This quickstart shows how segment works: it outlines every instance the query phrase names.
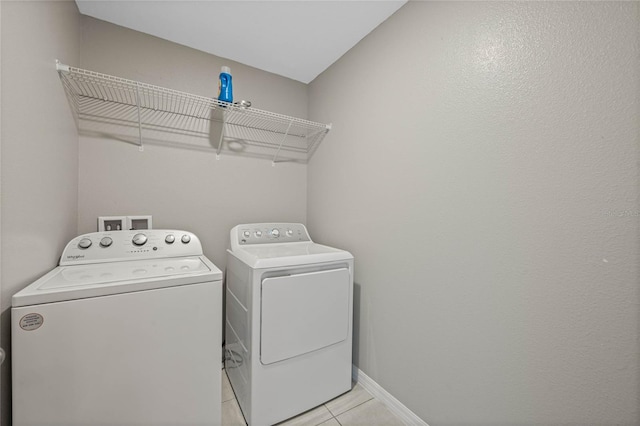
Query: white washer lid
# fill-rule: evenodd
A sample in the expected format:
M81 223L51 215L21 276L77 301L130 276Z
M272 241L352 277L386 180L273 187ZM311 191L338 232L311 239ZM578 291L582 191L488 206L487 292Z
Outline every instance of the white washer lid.
M213 281L222 280L222 272L204 256L193 256L191 257L137 260L83 265L59 266L19 292L12 297L12 306L16 307L109 295Z
M353 256L349 252L315 243L311 242L301 242L299 243L264 244L248 245L238 247L234 250L227 250L239 259L254 269L263 268L284 267L338 261L343 260L352 260Z

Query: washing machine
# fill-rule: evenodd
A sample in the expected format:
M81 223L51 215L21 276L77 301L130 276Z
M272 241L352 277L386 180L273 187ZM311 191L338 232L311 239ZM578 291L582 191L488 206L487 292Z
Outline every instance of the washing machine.
M238 225L231 230L226 273L226 291L225 368L248 426L271 425L299 414L323 403L351 389L352 355L353 258L349 252L315 243L311 239L304 225L296 223L261 223Z
M13 296L11 312L12 344L12 414L14 426L56 425L73 426L131 426L135 425L208 426L221 424L221 374L219 352L222 345L222 272L203 255L201 243L194 233L176 230L145 230L90 233L79 236L68 243L57 267Z

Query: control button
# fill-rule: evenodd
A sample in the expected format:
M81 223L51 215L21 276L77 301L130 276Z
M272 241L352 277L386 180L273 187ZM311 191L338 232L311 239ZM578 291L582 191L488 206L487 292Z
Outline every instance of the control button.
M293 236L293 231L290 229L289 228L286 232L286 235L289 237Z
M141 246L145 244L147 241L147 236L141 233L137 233L139 234L135 234L132 240L132 243L137 246Z
M187 244L191 241L191 239L190 235L184 234L181 238L182 243Z
M113 242L112 238L108 237L103 237L100 242L100 246L105 248L110 246Z
M254 232L255 237L260 238L262 236L262 232L258 230L259 231L255 231L255 234Z
M79 241L78 246L81 249L85 249L89 248L92 244L92 241L88 238L83 238Z
M280 236L280 232L279 230L274 228L271 232L271 235L276 238L278 238Z
M170 234L165 237L165 242L168 244L173 244L175 241L175 236L172 234Z
M245 231L244 230L243 235L245 238L249 238L251 234L250 233L249 231Z

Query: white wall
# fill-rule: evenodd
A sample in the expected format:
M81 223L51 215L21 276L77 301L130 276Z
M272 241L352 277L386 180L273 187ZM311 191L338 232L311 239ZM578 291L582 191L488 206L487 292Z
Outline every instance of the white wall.
M1 83L2 87L1 172L2 189L1 198L1 263L2 323L0 346L10 350L10 312L11 296L56 265L64 245L76 234L77 219L78 163L78 136L55 66L55 58L75 61L79 60L80 18L75 2L1 1L2 61ZM1 373L2 397L0 408L0 424L9 425L10 411L10 362L4 362Z
M494 2L409 2L310 85L310 120L333 122L333 129L308 166L308 221L311 233L321 242L346 248L355 255L356 274L355 363L366 373L431 425L637 425L640 421L639 406L638 283L639 229L638 172L640 129L640 20L638 2Z
M145 143L145 152L139 152L137 146L112 139L80 135L79 205L78 233L95 231L97 217L107 215L152 214L154 228L186 229L195 232L202 240L205 253L215 264L224 269L230 229L236 224L264 221L304 222L306 218L306 165L278 163L274 168L268 160L223 156L217 161L214 150L200 145L175 144L163 145ZM105 22L82 16L81 66L88 69L209 97L217 96L219 71L222 65L230 65L233 77L235 100L248 99L257 108L304 118L307 114L307 88L304 84Z

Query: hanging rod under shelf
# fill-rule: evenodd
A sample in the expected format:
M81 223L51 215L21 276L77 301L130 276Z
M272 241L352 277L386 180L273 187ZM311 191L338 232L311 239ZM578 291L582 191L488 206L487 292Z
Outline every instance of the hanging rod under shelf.
M235 104L201 96L65 65L57 61L56 66L79 128L82 122L128 128L137 130L137 141L142 151L145 133L165 134L169 137L194 136L215 141L212 147L218 156L223 151L234 154L269 158L274 162L292 161L306 163L311 157L320 143L331 128L331 124L324 124Z

